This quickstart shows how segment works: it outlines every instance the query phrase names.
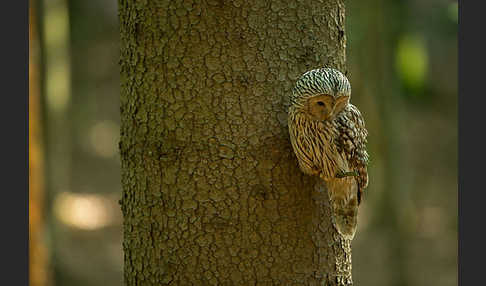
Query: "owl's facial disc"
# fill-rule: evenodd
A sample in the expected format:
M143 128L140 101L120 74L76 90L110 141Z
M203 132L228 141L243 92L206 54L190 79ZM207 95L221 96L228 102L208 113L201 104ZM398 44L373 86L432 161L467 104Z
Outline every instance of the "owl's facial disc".
M349 102L349 96L341 96L336 99L333 96L324 94L312 97L313 98L308 99L307 106L307 112L311 115L313 119L320 121L333 120L341 111L345 109Z
M306 107L307 111L311 116L314 120L322 121L327 120L331 118L333 112L333 108L335 104L333 96L327 95L318 95L308 99Z

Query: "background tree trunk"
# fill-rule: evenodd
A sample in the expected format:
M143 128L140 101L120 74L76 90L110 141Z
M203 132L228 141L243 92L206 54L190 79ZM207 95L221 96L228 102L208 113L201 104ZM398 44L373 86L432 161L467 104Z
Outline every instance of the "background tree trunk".
M345 72L344 0L309 1L219 1L145 1L119 0L121 44L121 133L120 146L123 192L121 202L124 219L125 285L318 285L352 285L350 242L340 237L332 226L326 189L314 179L301 173L290 145L287 128L287 96L296 80L304 71L324 66L335 67Z
M43 143L41 123L41 115L40 58L39 32L38 21L38 1L30 1L29 4L29 286L39 286L50 285L48 269L48 250L45 244L45 199L44 164Z

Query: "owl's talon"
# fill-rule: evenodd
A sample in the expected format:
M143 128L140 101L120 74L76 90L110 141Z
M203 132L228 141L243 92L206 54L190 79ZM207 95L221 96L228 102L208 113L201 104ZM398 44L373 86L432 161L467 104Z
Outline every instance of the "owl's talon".
M352 171L344 172L343 170L339 170L338 173L337 171L335 177L338 178L342 178L350 176L359 176L358 172L354 171Z

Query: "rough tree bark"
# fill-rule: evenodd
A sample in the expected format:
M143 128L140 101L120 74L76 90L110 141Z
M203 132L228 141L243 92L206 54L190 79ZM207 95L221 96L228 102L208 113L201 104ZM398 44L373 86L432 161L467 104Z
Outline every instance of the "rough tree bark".
M328 65L345 71L344 0L252 1L192 0L181 1L155 0L143 1L119 0L121 44L121 135L120 146L123 192L120 202L124 217L125 285L352 285L350 241L342 239L332 225L326 189L314 179L301 173L290 145L287 127L287 96L298 76L310 69Z

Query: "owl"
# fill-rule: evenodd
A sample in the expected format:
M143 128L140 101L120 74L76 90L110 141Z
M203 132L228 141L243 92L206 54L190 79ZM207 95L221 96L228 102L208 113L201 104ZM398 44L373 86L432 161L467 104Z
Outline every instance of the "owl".
M363 190L368 186L368 175L367 171L368 155L366 149L367 133L364 120L358 108L350 103L351 89L348 79L340 71L330 68L322 68L309 71L303 74L297 81L290 96L290 104L288 112L288 124L291 144L296 155L300 169L306 174L319 176L326 182L331 193L331 199L339 197L347 203L353 198L359 205L363 196Z

